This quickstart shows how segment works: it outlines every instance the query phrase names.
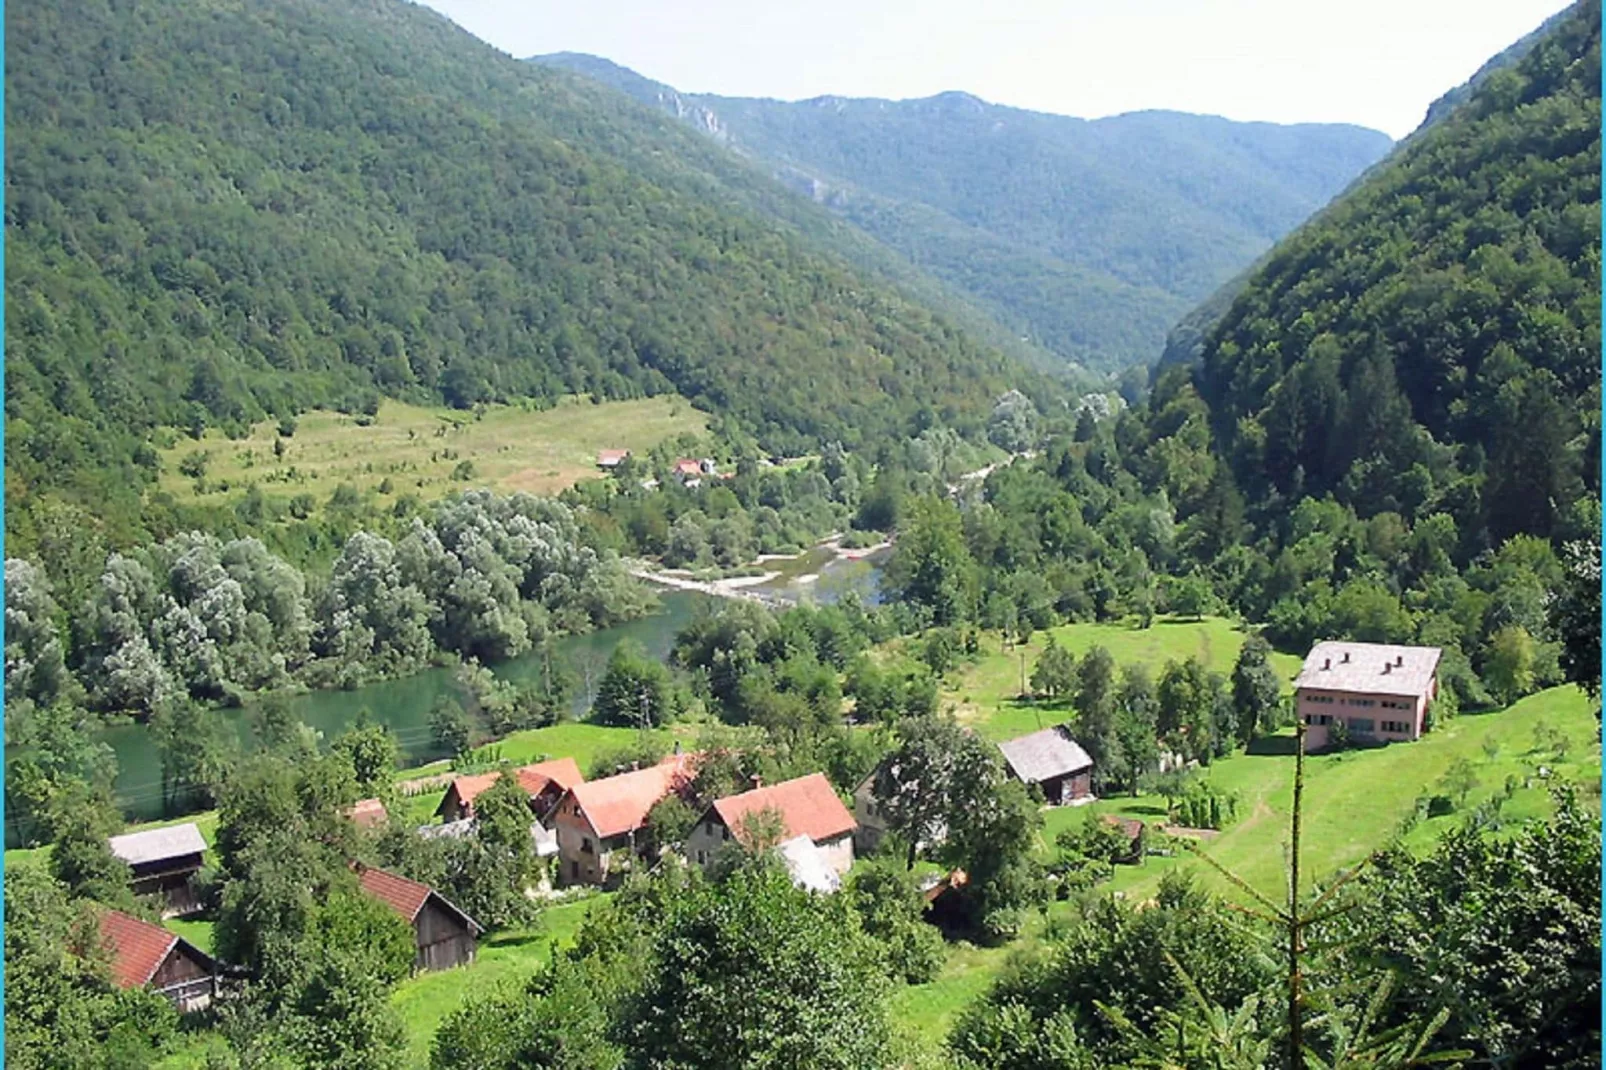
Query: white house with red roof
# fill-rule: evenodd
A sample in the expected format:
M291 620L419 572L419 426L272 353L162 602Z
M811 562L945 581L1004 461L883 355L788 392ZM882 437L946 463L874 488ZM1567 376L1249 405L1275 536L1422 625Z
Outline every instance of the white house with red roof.
M686 792L695 773L695 754L674 754L653 766L605 778L576 784L563 795L553 813L550 823L557 836L561 882L603 885L619 871L615 852L635 853L641 845L640 837L652 808L667 795Z
M732 841L751 848L750 837L765 813L773 816L779 824L777 845L795 878L825 870L839 877L850 869L854 861L853 840L858 824L822 772L724 797L709 806L685 841L685 856L700 865L710 864L721 849ZM814 888L822 883L812 877L799 882ZM813 850L807 850L799 840L806 840Z

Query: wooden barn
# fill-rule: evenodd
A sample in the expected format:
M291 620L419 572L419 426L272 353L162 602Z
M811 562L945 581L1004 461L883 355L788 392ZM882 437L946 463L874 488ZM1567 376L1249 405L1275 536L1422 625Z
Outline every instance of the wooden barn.
M169 930L115 910L105 910L99 917L99 938L110 956L112 982L121 989L148 988L169 999L181 1013L200 1010L208 1006L216 995L219 966L211 957Z
M1038 785L1048 805L1058 806L1091 799L1092 760L1083 749L1069 734L1068 726L1059 725L1003 742L998 745L1010 771L1026 785Z
M196 911L201 907L193 885L193 878L202 867L202 857L207 845L197 825L193 822L110 837L109 844L112 853L129 866L132 872L131 888L137 896L160 895L164 900L163 917L178 916Z
M379 869L357 865L360 887L367 894L391 907L411 925L414 931L416 951L414 969L430 971L448 969L471 962L475 959L477 938L482 930L481 926L460 909L428 886Z

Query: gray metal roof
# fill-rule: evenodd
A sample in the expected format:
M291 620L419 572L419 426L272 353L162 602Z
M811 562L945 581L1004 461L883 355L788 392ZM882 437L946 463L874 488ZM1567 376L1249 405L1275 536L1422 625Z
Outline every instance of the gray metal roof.
M207 845L197 825L192 822L177 825L123 834L109 838L110 849L114 855L129 865L140 865L205 852Z
M1093 760L1070 736L1066 725L1059 725L1000 743L999 747L1008 765L1021 780L1027 783L1034 783L1091 768Z
M1397 696L1420 696L1426 693L1437 669L1442 652L1440 648L1336 641L1322 641L1312 648L1295 683L1295 687L1358 693Z

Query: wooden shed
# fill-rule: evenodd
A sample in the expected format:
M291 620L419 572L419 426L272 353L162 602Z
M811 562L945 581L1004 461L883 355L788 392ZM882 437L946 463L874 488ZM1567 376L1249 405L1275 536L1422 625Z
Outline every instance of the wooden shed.
M109 955L113 983L120 988L148 988L166 997L182 1012L201 1010L210 1004L216 993L218 965L210 956L169 930L115 910L105 910L98 919L100 940Z
M472 962L475 958L478 935L483 931L481 926L455 905L428 886L388 872L359 864L356 868L362 891L391 907L412 926L415 936L415 970L442 970Z
M193 885L193 877L201 869L206 843L197 825L192 822L177 825L139 831L111 837L108 842L112 853L131 867L131 889L137 896L160 895L164 901L163 916L177 916L193 912L201 907Z

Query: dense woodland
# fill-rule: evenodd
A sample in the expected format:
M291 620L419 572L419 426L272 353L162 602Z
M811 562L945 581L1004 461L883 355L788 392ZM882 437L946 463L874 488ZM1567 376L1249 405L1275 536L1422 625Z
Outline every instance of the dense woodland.
M697 760L688 793L653 808L641 865L534 974L474 993L435 1033L435 1067L941 1066L971 1070L1407 1065L1414 1054L1533 1070L1594 1066L1600 1043L1599 801L1557 790L1546 818L1503 823L1481 808L1425 853L1391 849L1309 913L1305 938L1176 878L1139 906L1100 890L1114 835L1089 821L1040 854L1041 798L1006 773L997 749L942 710L940 681L988 643L1016 644L1058 623L1231 615L1255 630L1226 675L1192 657L1149 671L1048 643L1023 689L1064 714L1095 762L1099 794L1157 792L1192 826L1223 828L1236 801L1168 758L1207 767L1289 722L1269 653L1332 637L1443 647L1434 723L1568 681L1599 697L1599 3L1586 0L1266 259L1191 365L1169 368L1130 406L1098 393L1068 405L994 353L761 220L707 209L694 193L708 172L656 175L605 111L563 77L490 57L426 11L351 1L194 12L84 2L75 17L12 5L7 26L33 66L8 65L21 134L8 148L11 492L24 508L6 566L7 811L40 855L6 872L7 1062L24 1067L143 1067L195 1029L214 1068L400 1067L405 1037L392 997L412 958L405 925L356 891L353 859L437 886L494 932L525 940L543 908L523 890L540 877L524 795L510 776L481 796L470 835L426 840L400 815L396 740L365 718L332 740L293 720L279 694L456 663L459 698L438 705L430 725L460 769L495 768L497 737L567 716L575 676L556 658L528 689L498 681L487 665L649 608L621 558L636 554L694 570L731 570L837 531L860 546L891 537L879 606L853 598L778 612L736 600L705 607L678 633L666 663L620 643L595 689L596 724L678 728ZM554 500L479 491L379 510L351 491L288 518L256 499L189 516L145 493L155 425L226 426L334 401L362 411L381 392L460 403L576 390L611 396L673 387L722 412L710 447L731 478L671 479L672 442ZM119 829L106 718L146 717L175 810L216 809L218 827L200 889L241 987L183 1026L159 1000L114 991L89 933L101 905L149 915L105 841ZM795 889L758 834L701 874L672 860L703 807L745 785L819 772L843 795L868 782L889 832L835 897ZM905 1050L888 997L937 976L947 953L916 886L918 864L967 877L951 889L947 936L986 946L1014 945L1051 898L1067 906L960 1015L939 1053ZM585 770L593 778L659 758L670 743L648 732ZM390 806L389 825L362 831L341 811L369 796ZM156 42L205 45L168 76L148 61ZM216 705L248 703L248 739L223 730ZM774 445L814 446L811 459L765 464ZM709 304L651 299L703 285ZM1288 1000L1291 944L1305 993ZM695 320L706 307L729 308L731 324Z
M568 76L509 61L421 6L373 0L212 9L200 18L179 5L139 7L92 0L73 5L21 4L8 9L10 136L7 143L8 531L14 553L37 545L36 514L52 496L87 506L120 546L150 534L139 502L157 460L148 440L157 426L231 428L317 406L371 412L381 394L453 404L579 392L617 398L677 390L779 453L838 437L849 444L912 433L929 424L973 425L1003 388L1044 384L949 321L853 269L792 228L716 200L704 175L716 150L671 123ZM764 181L724 163L730 183Z
M1142 112L1089 121L993 105L959 92L899 102L828 97L792 102L683 93L598 57L563 52L534 61L579 72L662 109L772 171L781 181L824 203L877 240L972 298L999 320L1061 357L1104 373L1153 360L1174 320L1323 204L1387 150L1390 141L1379 132L1338 125L1277 126L1166 112Z

